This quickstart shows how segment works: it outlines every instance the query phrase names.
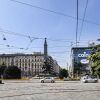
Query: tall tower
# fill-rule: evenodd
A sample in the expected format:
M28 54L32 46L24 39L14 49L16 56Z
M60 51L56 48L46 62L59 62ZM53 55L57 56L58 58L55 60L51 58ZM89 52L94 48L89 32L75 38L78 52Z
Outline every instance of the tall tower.
M47 43L47 39L45 37L44 46L44 60L46 61L47 60L48 52L47 47L48 47Z

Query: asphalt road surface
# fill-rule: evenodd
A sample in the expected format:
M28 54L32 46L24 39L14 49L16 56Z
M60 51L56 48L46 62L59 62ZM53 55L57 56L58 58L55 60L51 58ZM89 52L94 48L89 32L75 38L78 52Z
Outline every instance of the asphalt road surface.
M40 81L35 79L27 81L4 81L3 80L4 84L0 84L0 100L100 100L100 83L81 83L78 81L56 81L56 83L40 83Z

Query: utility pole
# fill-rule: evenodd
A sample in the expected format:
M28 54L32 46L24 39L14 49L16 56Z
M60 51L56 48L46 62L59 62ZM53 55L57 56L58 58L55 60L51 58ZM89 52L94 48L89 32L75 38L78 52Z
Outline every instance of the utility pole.
M77 48L77 44L78 40L77 42L78 30L78 0L77 1L77 17L76 28L76 46Z

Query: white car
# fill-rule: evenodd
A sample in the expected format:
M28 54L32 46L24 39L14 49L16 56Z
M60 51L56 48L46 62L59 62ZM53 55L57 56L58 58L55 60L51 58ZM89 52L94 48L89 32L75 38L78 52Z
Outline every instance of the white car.
M53 77L46 77L42 79L39 81L42 83L54 83L55 81Z
M65 76L63 80L66 81L68 81L69 80L68 76L66 79Z
M90 76L85 76L81 77L81 80L79 80L83 83L97 83L98 81L98 79L94 77Z

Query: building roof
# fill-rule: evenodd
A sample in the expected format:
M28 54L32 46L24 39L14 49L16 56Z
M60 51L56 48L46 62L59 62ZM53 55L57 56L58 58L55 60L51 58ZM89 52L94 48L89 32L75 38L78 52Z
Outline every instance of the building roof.
M87 49L98 48L95 46L93 47L73 47L70 49Z
M0 57L9 57L22 56L44 56L44 54L40 53L27 54L21 53L17 53L13 54L0 54Z

